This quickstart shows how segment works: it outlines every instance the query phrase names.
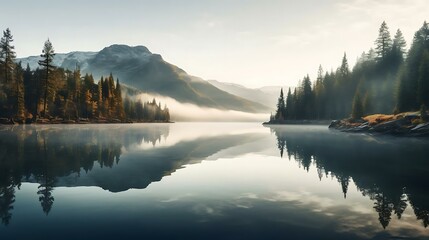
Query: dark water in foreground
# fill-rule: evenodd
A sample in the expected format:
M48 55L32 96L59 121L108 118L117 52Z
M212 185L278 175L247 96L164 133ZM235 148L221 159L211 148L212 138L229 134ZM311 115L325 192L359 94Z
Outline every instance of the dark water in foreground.
M34 126L18 127L0 126L0 239L240 239L429 239L429 141L423 139L376 137L365 135L353 135L330 131L324 126L281 126L268 128L256 123L178 123L170 125L166 124Z

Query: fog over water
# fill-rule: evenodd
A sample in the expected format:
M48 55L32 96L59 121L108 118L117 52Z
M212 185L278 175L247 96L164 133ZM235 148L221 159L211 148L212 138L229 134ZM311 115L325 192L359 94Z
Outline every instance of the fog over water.
M179 121L208 122L263 122L269 120L270 113L252 113L230 110L225 110L196 106L198 105L187 103L182 103L172 98L155 94L151 94L145 93L138 96L142 101L152 101L154 98L164 106L165 103L170 110L171 120L174 121Z

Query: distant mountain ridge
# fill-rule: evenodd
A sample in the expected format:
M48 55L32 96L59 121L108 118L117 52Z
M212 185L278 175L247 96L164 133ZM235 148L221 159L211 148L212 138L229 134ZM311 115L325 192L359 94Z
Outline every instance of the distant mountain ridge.
M208 80L209 83L218 88L222 90L243 98L257 102L270 107L271 107L273 111L277 103L280 91L282 89L287 93L289 87L285 86L267 86L259 88L248 88L244 86L238 84L222 82L215 80Z
M91 73L97 81L102 76L106 76L111 73L123 83L131 87L147 92L170 97L182 103L189 103L204 107L226 110L232 110L256 113L266 113L270 111L270 108L262 104L231 94L216 87L203 79L189 75L183 70L178 67L163 60L161 55L151 53L145 46L138 46L132 47L125 45L120 45L116 44L105 48L98 52L79 52L79 51L63 54L56 54L54 61L54 65L67 69L75 70L78 65L83 73ZM40 57L34 56L18 59L24 68L28 63L31 69L37 68Z

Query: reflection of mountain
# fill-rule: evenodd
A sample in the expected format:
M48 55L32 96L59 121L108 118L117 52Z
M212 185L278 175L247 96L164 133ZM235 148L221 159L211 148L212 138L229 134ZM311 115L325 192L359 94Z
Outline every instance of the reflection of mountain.
M42 209L48 215L54 203L53 191L60 179L73 173L80 174L81 169L87 172L94 168L94 163L98 162L100 167L111 167L119 162L119 158L124 147L126 149L142 142L149 142L154 145L161 140L161 136L167 137L169 130L168 125L153 125L149 128L135 126L126 128L115 125L104 125L96 127L74 126L70 125L61 127L50 126L46 127L42 126L23 126L7 128L2 128L0 134L0 217L5 225L9 223L15 199L15 188L20 186L22 182L36 182L40 184L37 192Z
M157 181L188 164L197 163L221 150L253 141L260 135L254 134L228 134L210 137L202 137L185 141L179 141L172 146L156 147L156 143L169 136L169 124L152 124L150 125L130 125L72 126L24 126L14 127L0 131L0 216L4 224L8 224L11 220L16 188L23 182L36 182L40 184L37 192L42 209L48 215L54 203L54 188L60 186L98 186L113 192L125 191L131 188L145 188L151 183ZM143 142L149 143L155 147L144 149L140 147Z
M403 139L375 138L365 135L349 135L344 133L332 132L303 131L295 132L289 128L279 126L270 128L276 134L281 155L286 154L293 157L307 171L313 164L317 169L320 178L329 174L337 178L341 186L345 198L351 178L364 196L369 196L374 202L374 209L379 215L380 224L386 229L394 213L399 219L407 206L411 206L417 218L427 227L429 223L429 198L427 177L429 173L429 161L427 161L429 154L428 141L421 139Z
M164 176L169 175L187 164L198 163L218 151L250 141L255 140L255 137L250 134L242 134L240 135L230 135L218 137L204 137L189 141L182 141L170 147L162 147L130 152L124 156L124 160L111 171L91 171L85 176L78 178L70 177L63 180L67 186L98 186L103 188L112 192L118 192L127 190L131 188L143 189L153 182L160 181ZM218 140L222 137L222 141Z

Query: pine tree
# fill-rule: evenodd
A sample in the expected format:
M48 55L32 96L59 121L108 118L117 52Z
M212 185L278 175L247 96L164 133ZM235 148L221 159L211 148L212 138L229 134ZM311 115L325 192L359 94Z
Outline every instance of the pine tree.
M34 94L36 90L34 86L33 86L35 81L33 81L33 73L30 68L28 62L25 70L23 74L23 81L25 96L24 101L25 99L25 108L29 111L31 111L32 103L34 98Z
M405 111L418 110L418 109L428 94L426 88L429 84L427 84L427 70L425 66L427 59L426 51L429 51L429 25L425 21L423 25L415 34L404 66L401 70L399 77L399 84L397 98L397 107L399 111Z
M353 88L351 78L351 74L348 62L346 53L345 52L342 61L341 65L335 74L336 81L335 88L334 92L341 101L337 101L333 107L335 107L335 113L336 117L343 117L347 116L350 112L350 105L352 104Z
M377 56L377 55L374 49L373 48L369 48L371 49L369 50L366 57L368 61L375 61Z
M49 39L44 43L44 48L43 48L41 56L43 59L38 62L40 66L44 68L45 75L44 82L44 100L43 115L45 118L46 114L47 100L48 93L48 89L50 86L50 74L54 69L54 67L52 63L55 55L53 46Z
M164 112L164 118L163 120L167 122L171 121L170 120L170 115L169 110L166 104L164 107L163 114Z
M89 74L85 74L85 75L81 84L81 88L80 93L81 91L80 104L80 112L83 117L87 118L91 118L96 115L96 113L97 107L95 103L97 99L96 92L96 87L95 85L93 76Z
M15 62L16 54L13 49L16 48L10 44L14 41L13 37L9 28L8 28L4 31L3 32L3 36L0 41L0 61L4 67L3 71L4 71L5 84L7 84L11 82L12 81L13 73L15 66Z
M396 54L400 54L402 56L402 60L404 56L405 56L406 52L406 42L400 29L398 29L394 37L392 48L392 52L393 50Z
M376 46L375 51L377 55L378 60L384 60L388 55L391 50L392 46L392 41L388 27L385 21L384 20L380 27L379 31L379 35L375 42Z
M291 110L293 111L292 113L293 119L298 119L298 111L299 107L298 96L298 92L296 87L293 92L292 101L292 106Z
M325 100L325 90L323 82L323 69L321 65L319 65L318 73L317 77L316 82L313 89L314 89L315 107L314 105L316 114L315 116L317 119L321 119L323 115L323 108L326 103Z
M83 92L83 109L82 113L85 118L89 118L93 116L93 105L91 99L92 101L92 95L90 90L88 89Z
M110 98L114 97L115 83L114 78L112 74L111 72L108 78L108 84L109 98Z
M97 102L98 106L97 107L97 117L101 117L103 114L103 98L102 94L103 90L102 89L103 79L102 79L98 82L97 87L97 98L98 96Z
M281 89L279 98L278 99L276 114L275 116L276 120L284 120L284 118L285 116L283 115L285 111L285 101L283 91L283 89Z
M308 75L303 79L301 88L302 92L301 101L302 107L302 117L305 119L312 119L313 117L313 110L314 98L313 94L311 81L309 75Z
M67 93L65 97L65 108L64 110L65 114L68 118L70 121L70 117L72 117L78 119L80 115L80 110L79 106L80 100L80 91L81 93L80 84L81 81L80 76L80 70L77 66L74 71L70 71L68 69L66 72L67 89L66 91Z
M115 91L116 105L116 115L119 119L124 120L125 116L124 108L122 98L121 86L119 82L119 79L117 79Z
M17 98L16 91L16 87L14 79L16 65L14 61L16 57L14 50L14 45L12 47L13 37L8 27L7 31L3 31L3 36L0 40L0 71L1 69L0 78L2 74L4 79L0 79L0 101L3 102L2 111L1 115L5 114L5 115L9 117L12 115L16 114L16 103Z
M104 79L102 75L100 81L101 82L102 90L102 96L103 100L107 98L108 93L106 92L108 92L107 89L108 85L107 87L107 78L106 81Z
M396 109L398 113L410 110L412 110L416 98L415 97L415 89L413 89L412 82L414 81L410 81L407 75L408 71L404 70L402 70L399 76L399 80L397 92L397 102Z
M291 88L289 88L288 91L286 101L286 111L285 118L288 119L293 119L294 117L293 101L293 97L291 92Z
M144 108L143 104L141 100L138 100L135 104L135 113L137 120L141 121L141 120L145 119L144 114ZM155 117L154 113L153 116L152 116L148 119L145 120L149 120L153 121Z
M76 69L73 73L72 90L73 88L72 101L76 104L77 104L81 101L82 97L81 86L81 73L79 68L76 68ZM79 118L81 113L80 108L77 108L77 118Z
M346 80L349 76L350 72L350 70L348 62L346 53L345 52L342 60L342 63L339 70L341 75L342 80Z
M424 52L419 65L420 65L418 71L419 78L418 79L418 99L419 103L424 105L429 106L429 51L427 48Z
M16 80L16 118L20 120L24 120L25 116L25 102L24 93L23 72L21 65L19 64L16 68L15 72Z

